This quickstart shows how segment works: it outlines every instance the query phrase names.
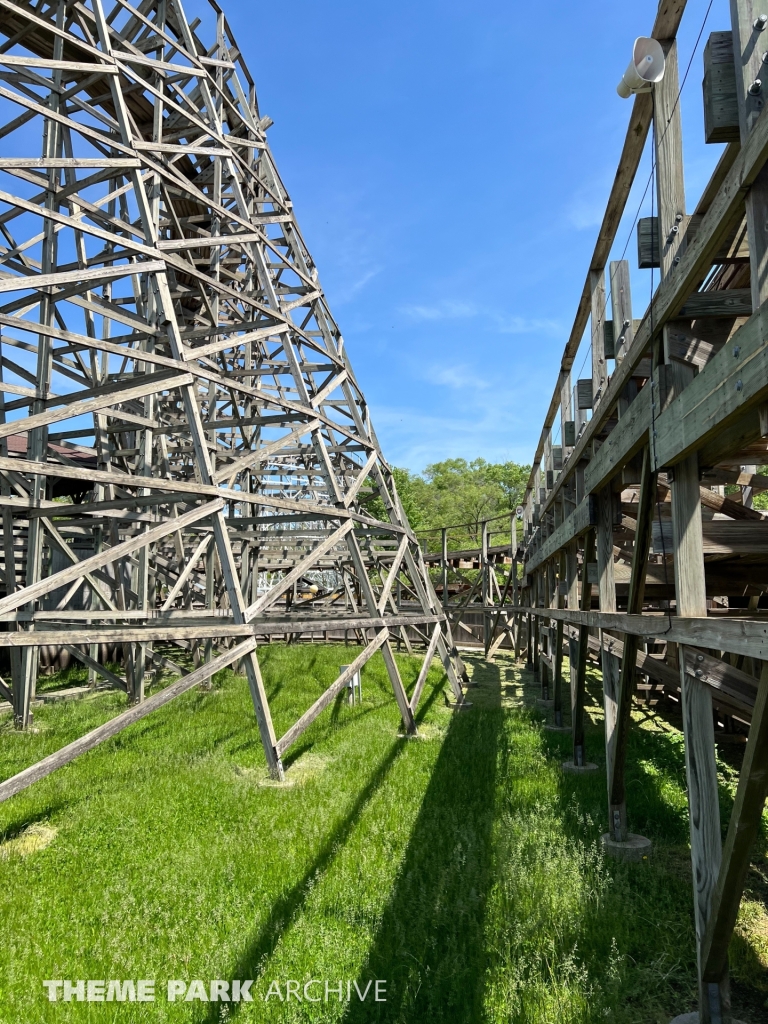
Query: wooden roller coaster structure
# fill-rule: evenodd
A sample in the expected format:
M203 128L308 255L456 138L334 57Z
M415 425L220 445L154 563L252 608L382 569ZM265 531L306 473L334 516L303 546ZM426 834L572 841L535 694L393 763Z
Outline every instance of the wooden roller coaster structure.
M666 73L652 91L635 96L620 161L534 459L523 511L523 537L511 553L522 567L514 575L512 600L497 614L538 672L546 695L562 701L564 652L568 645L574 767L585 766L583 716L586 664L590 648L602 659L609 828L605 846L620 854L629 847L632 810L625 784L632 702L639 679L678 696L685 741L701 1022L731 1022L728 951L768 787L768 517L753 506L753 495L768 488L768 478L757 471L768 459L768 116L765 112L768 13L755 0L730 0L731 29L711 33L704 50L704 121L707 142L727 143L695 210L686 208L676 37L686 0L661 0L652 33L666 54ZM659 270L660 282L642 319L633 318L628 262L608 259L649 134L655 171L654 216L638 221L638 265ZM726 718L748 734L736 795L725 835L721 830L714 727ZM570 377L587 326L592 375L576 382Z
M266 138L271 121L259 112L254 83L222 10L212 2L208 24L189 23L180 1L0 0L0 455L2 534L0 620L7 667L0 688L20 729L29 727L42 651L65 651L88 667L92 680L126 691L131 707L104 727L0 786L2 800L222 668L237 663L247 675L267 763L280 778L285 751L377 650L383 655L406 732L416 732L414 714L434 653L439 654L458 703L463 699L451 634L371 423L370 414ZM256 647L271 638L322 637L339 630L354 634L364 651L284 736L275 736ZM414 691L407 697L390 644L421 638L428 652ZM151 671L175 671L182 678L150 697L144 694ZM122 652L122 675L102 664L104 648ZM195 659L191 673L174 662L173 647Z

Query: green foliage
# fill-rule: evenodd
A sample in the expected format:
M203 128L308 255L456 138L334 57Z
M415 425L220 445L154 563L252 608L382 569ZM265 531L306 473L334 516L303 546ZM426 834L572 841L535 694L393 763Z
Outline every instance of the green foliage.
M399 498L411 526L415 531L424 527L427 521L428 511L423 498L422 489L423 479L405 468L393 467L392 471ZM369 515L381 521L388 521L384 503L377 493L369 497L361 496L361 503Z
M753 508L760 510L768 510L768 491L763 491L753 495ZM760 475L768 475L768 466L759 466L756 472Z
M428 465L423 474L431 500L429 528L454 524L469 524L465 529L466 536L474 541L478 540L480 523L515 508L521 500L531 468L511 462L493 464L479 458L469 462L463 459L451 459Z
M762 491L753 494L752 507L762 511L768 510L768 491ZM741 487L734 485L726 485L725 490L726 496L731 497L733 500L740 501ZM759 475L768 475L768 466L758 466L755 472Z
M439 529L444 526L458 526L450 534L450 546L455 549L464 545L477 546L481 522L515 509L522 500L531 466L522 466L514 462L490 463L481 458L470 461L458 458L429 464L420 475L401 468L394 468L393 473L400 498L412 528L417 531L435 531L428 539L429 547L439 543ZM379 519L385 518L384 504L377 495L364 502L368 513Z

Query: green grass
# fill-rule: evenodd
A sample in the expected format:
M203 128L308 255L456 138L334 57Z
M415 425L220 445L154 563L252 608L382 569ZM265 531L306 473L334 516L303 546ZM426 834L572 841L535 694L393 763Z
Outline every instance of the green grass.
M605 861L598 848L606 817L605 775L569 777L558 770L568 751L569 738L543 731L530 680L502 657L494 667L473 659L475 708L457 715L443 704L444 676L432 668L420 709L421 740L398 739L399 715L378 654L363 671L364 704L353 709L339 699L300 740L286 762L293 786L269 786L246 683L228 670L215 676L213 691L189 693L0 807L0 1022L135 1022L304 1021L553 1024L656 1024L695 1006L695 971L683 748L678 731L652 718L633 729L628 783L631 827L653 838L657 849L650 863L632 866ZM274 646L259 651L277 730L280 735L354 657L355 648ZM6 719L0 727L0 777L5 778L123 709L124 696L111 694L37 708L34 734L14 734ZM766 918L759 885L766 864L763 841L735 946L737 1004L745 1021L765 1020L763 981L768 959ZM157 979L157 1000L146 1004L47 1002L42 979ZM314 978L359 983L386 978L387 1001L336 1002L263 1001L271 982ZM254 979L252 1003L166 1002L166 979ZM588 755L603 765L600 714L592 703ZM408 690L417 678L419 660L402 657L399 665ZM723 765L723 798L726 809L734 775Z

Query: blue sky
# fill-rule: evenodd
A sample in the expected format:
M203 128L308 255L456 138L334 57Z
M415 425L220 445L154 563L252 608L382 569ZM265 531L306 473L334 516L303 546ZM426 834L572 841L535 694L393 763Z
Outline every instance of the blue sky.
M226 13L256 81L261 111L275 120L268 137L373 416L384 453L391 463L419 471L429 462L455 456L530 462L550 399L622 145L632 104L615 93L635 36L651 32L657 0L528 3L488 0L468 2L300 0L276 8L249 0L225 0ZM727 0L714 0L682 97L688 211L692 211L723 146L704 144L701 93L703 47L709 32L729 28ZM679 39L682 79L710 0L689 0ZM620 258L650 170L646 153L612 257ZM634 232L626 252L633 269L634 315L643 315L649 296L649 271L637 271ZM186 0L191 16L203 0ZM651 213L648 195L642 213Z

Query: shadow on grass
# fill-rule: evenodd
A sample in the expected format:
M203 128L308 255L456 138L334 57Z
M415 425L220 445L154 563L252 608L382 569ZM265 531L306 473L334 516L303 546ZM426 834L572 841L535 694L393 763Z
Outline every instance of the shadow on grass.
M300 914L311 889L310 882L316 876L326 871L350 836L362 812L383 784L405 747L407 741L399 740L391 748L373 773L344 818L327 838L315 859L292 888L273 904L267 919L231 971L230 980L259 977L264 964L274 951L293 920ZM421 721L426 712L443 690L444 678L433 690L423 707L417 721ZM212 1005L202 1024L219 1024L220 1018L218 1004ZM241 1006L240 1002L229 1005L230 1018L235 1018Z
M684 748L681 737L677 742L676 734L643 728L633 719L629 732L626 767L626 787L629 830L667 844L686 844L689 839ZM605 734L602 717L596 724L585 714L585 759L598 765L598 771L578 775L562 773L560 777L560 801L566 824L572 816L566 812L577 801L590 815L595 823L595 834L608 831L608 802L606 776ZM570 733L559 734L542 730L542 748L548 758L560 762L572 758L572 741ZM589 667L588 672L587 709L602 709L602 678L600 670Z
M386 1002L352 1001L343 1020L349 1024L367 1021L449 1021L453 1024L480 1019L485 967L484 915L488 892L492 881L492 841L497 758L503 722L498 668L485 665L481 690L471 690L471 697L483 693L482 706L453 716L412 830L405 857L364 969L359 972L358 985L361 992L371 979L386 979Z
M49 821L52 816L63 807L63 801L55 801L47 804L41 809L29 814L18 816L9 822L5 827L0 829L0 843L14 839L26 830L29 826Z

